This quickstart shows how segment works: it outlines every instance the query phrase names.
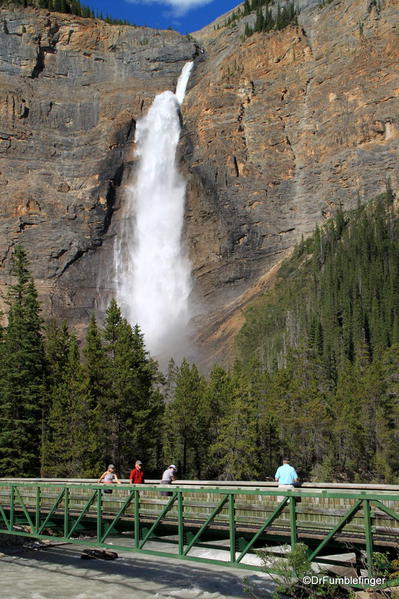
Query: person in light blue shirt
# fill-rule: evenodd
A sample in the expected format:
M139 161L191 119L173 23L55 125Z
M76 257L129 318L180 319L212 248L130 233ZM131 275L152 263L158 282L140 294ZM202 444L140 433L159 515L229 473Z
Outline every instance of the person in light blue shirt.
M293 488L293 483L298 482L298 476L296 471L289 463L289 458L283 458L283 464L277 470L275 476L275 481L279 483L279 487Z

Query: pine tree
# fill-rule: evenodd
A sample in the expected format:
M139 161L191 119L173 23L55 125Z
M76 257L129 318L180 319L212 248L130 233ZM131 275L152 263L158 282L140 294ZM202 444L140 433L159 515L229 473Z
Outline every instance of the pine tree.
M200 412L202 416L201 421L202 432L200 433L203 439L202 446L202 462L201 473L204 478L211 480L218 477L219 473L219 469L213 458L212 451L212 446L217 442L222 430L222 421L226 414L232 394L232 386L229 374L221 366L215 366L210 372L208 380L205 385L201 399Z
M375 430L370 433L375 435L375 454L372 459L375 471L375 479L389 483L396 482L399 471L397 459L399 447L399 345L395 344L383 353L379 359L375 360L370 369L370 374L373 380L372 389L376 387L376 381L380 386L380 392L375 412ZM375 367L379 376L375 376L374 371ZM368 390L370 385L366 383Z
M168 364L168 369L166 375L164 388L163 393L164 401L167 406L172 400L174 396L176 385L176 379L179 369L175 362L173 358L171 358Z
M91 428L91 406L90 397L87 393L84 377L80 361L80 354L76 338L70 334L65 324L60 326L55 323L50 323L47 329L46 342L46 356L48 375L48 398L49 408L43 438L42 448L43 464L42 469L45 475L51 477L79 477L92 476L96 473L87 457L92 455L93 432Z
M21 246L17 246L12 259L11 273L17 281L9 288L7 303L9 307L8 322L3 338L2 349L3 366L2 371L2 383L0 391L0 447L1 451L0 466L3 475L36 476L40 473L40 449L42 429L42 412L44 408L44 387L45 369L41 319L39 313L39 304L33 280L28 268L28 259L25 251Z
M212 447L212 453L220 468L221 478L229 480L242 480L255 479L259 476L260 468L258 445L258 411L257 398L253 391L248 375L237 362L231 375L232 385L232 397L225 416L221 421L219 437Z
M244 37L246 38L251 36L254 32L252 28L250 27L248 23L245 24Z
M98 414L90 390L87 384L87 377L80 361L80 352L76 341L73 337L69 350L66 377L68 384L67 395L69 399L69 443L70 461L68 465L69 475L73 477L97 477L104 463L98 438Z
M262 8L258 8L256 14L256 19L254 29L255 32L259 32L263 31L264 21L263 9Z
M88 398L87 417L87 423L88 450L86 456L87 469L92 475L104 469L107 461L106 452L108 424L107 420L108 406L110 395L110 377L109 364L99 328L93 315L90 321L86 335L83 351L84 395Z
M276 420L285 423L288 439L282 439L283 446L292 437L301 449L297 457L306 470L351 479L358 477L392 479L396 471L392 456L397 447L393 431L396 425L389 417L395 410L386 397L386 373L379 364L380 358L398 340L399 270L399 219L385 193L374 202L360 206L349 214L339 208L335 217L301 246L280 270L280 277L274 289L263 297L247 313L246 323L239 337L244 362L256 355L272 374L268 409L276 387L276 396L287 401L293 396L302 414L309 414L308 420L295 413L291 421L286 419L291 409L284 403L279 409L285 417ZM305 369L311 372L318 385L303 387ZM275 423L273 415L278 414L278 407L265 410L265 419ZM286 388L276 383L285 370L290 373ZM302 431L313 431L314 442L309 443L310 435L302 439ZM324 378L328 381L322 385L327 391L320 394L320 383ZM319 421L312 416L313 410L322 416ZM383 445L395 449L384 452ZM265 440L264 447L266 452L269 441ZM335 440L328 432L335 431ZM273 433L280 434L278 427ZM377 439L388 439L385 443Z
M147 471L154 470L160 453L159 440L160 419L163 406L162 398L157 387L160 381L156 363L150 359L145 349L142 334L137 326L133 329L122 316L119 308L113 299L106 313L104 333L104 346L108 360L108 374L110 385L108 402L104 409L104 416L107 423L106 454L109 460L118 464L121 470L127 473L137 459L141 459L145 464Z
M164 441L165 463L173 460L178 466L179 471L183 477L194 478L201 478L203 467L203 431L206 417L202 408L202 401L204 382L195 365L190 366L187 360L183 360L176 377L176 385L174 397L165 410L165 437Z

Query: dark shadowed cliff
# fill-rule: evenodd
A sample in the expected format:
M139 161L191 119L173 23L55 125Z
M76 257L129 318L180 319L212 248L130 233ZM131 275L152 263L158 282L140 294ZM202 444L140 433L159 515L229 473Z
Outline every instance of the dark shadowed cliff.
M275 268L297 241L341 204L346 207L383 192L388 178L394 190L398 188L399 90L399 31L398 2L351 0L301 10L298 26L266 34L256 34L242 41L243 22L234 28L210 26L194 36L199 45L177 33L108 25L92 20L31 10L1 10L3 25L0 34L0 201L2 210L0 252L2 286L8 283L8 259L13 246L21 241L30 253L33 272L48 313L68 318L74 325L84 325L91 310L101 307L97 299L112 296L112 243L118 227L118 213L133 164L135 123L159 91L173 88L184 62L196 56L196 64L182 112L184 127L180 149L180 167L188 178L186 237L193 265L196 293L204 315L197 318L198 342L208 357L221 359L242 322L241 308L272 279Z

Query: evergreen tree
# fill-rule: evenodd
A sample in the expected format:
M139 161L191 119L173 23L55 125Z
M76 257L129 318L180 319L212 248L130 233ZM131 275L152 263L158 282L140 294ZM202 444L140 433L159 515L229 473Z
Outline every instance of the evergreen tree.
M202 445L202 469L201 473L204 478L211 480L219 476L219 468L213 457L212 448L217 441L222 431L222 421L226 414L233 390L229 374L221 366L215 366L211 371L208 379L205 384L201 400L200 411L202 415L201 425L202 429L201 435L203 440Z
M179 369L175 362L173 358L171 358L168 364L168 369L166 375L164 388L163 393L164 401L167 406L172 400L174 396L176 385L176 379Z
M72 14L86 18L95 18L94 10L89 6L83 5L77 0L13 0L14 4L20 5L26 8L26 7L31 6L52 11ZM108 23L120 25L122 24L129 25L128 20L115 19L108 17L105 19L101 16L99 16L100 20L106 20ZM1 0L0 5L7 5L11 3L6 0Z
M255 32L259 32L263 31L264 22L264 18L263 11L261 7L260 6L257 10L256 14L256 18L254 30Z
M10 287L7 298L8 310L8 323L2 339L2 385L0 391L0 467L3 475L26 476L37 476L40 471L40 451L44 402L44 387L45 369L41 319L39 313L39 304L33 280L28 268L28 260L25 250L20 246L16 246L12 260L11 273L16 279L14 284Z
M81 367L79 350L76 338L70 334L65 324L59 327L56 323L50 323L47 330L46 343L46 354L48 373L48 385L49 411L43 438L43 471L46 477L81 477L97 475L89 458L93 452L92 446L95 441L91 427L91 420L92 416L90 396L87 392L83 372Z
M122 316L119 308L113 299L106 313L104 333L105 348L108 360L108 375L110 383L109 399L103 413L107 423L106 454L109 460L118 464L121 470L127 473L137 458L145 463L147 472L156 469L160 453L160 437L159 433L163 403L158 387L160 379L156 363L149 358L144 346L143 336L137 326L133 329Z
M252 28L250 27L248 23L245 24L244 37L246 38L251 36L254 32Z
M244 363L256 356L270 373L270 389L265 391L264 415L262 420L270 425L269 434L261 430L261 442L265 454L273 455L277 437L284 449L297 459L307 473L345 479L393 480L398 471L393 455L397 452L397 410L390 389L395 389L394 378L398 376L399 361L385 366L384 356L393 355L398 333L399 277L399 218L392 205L392 190L368 205L362 205L350 213L345 213L339 207L334 218L321 229L317 227L313 237L301 243L290 260L283 265L275 288L258 301L247 313L246 323L238 338ZM290 446L290 439L295 439L295 446Z
M204 382L195 365L191 365L184 359L176 375L176 387L173 400L166 406L165 415L165 437L164 441L165 463L173 460L178 466L179 471L183 477L192 478L202 478L204 453L203 446L203 432L205 427L206 417L203 410L203 398Z
M373 459L375 479L390 483L396 482L399 471L397 460L399 449L399 345L395 344L387 350L383 354L370 368L370 374L373 380L372 388L367 381L365 386L374 390L378 384L381 391L375 409L375 418L374 431L370 431L368 423L364 423L370 435L375 434L375 453ZM380 369L379 376L375 376L373 369Z
M108 431L108 423L107 418L111 384L110 377L109 364L100 331L93 315L88 327L83 353L84 395L87 399L86 421L87 427L88 450L85 457L86 463L86 472L93 476L104 469L107 461L106 451Z
M212 447L212 452L220 469L220 477L227 480L242 480L255 479L259 476L260 470L258 439L258 413L259 407L249 377L240 364L237 362L231 374L232 388L232 395L225 417L221 420L220 433L216 442Z

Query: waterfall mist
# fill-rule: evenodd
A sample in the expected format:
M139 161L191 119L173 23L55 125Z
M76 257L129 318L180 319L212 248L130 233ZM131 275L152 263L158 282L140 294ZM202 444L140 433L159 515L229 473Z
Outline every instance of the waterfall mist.
M191 277L191 267L182 243L182 234L186 184L176 167L176 152L181 130L179 107L184 98L187 84L193 64L188 62L184 67L177 84L176 93L166 91L156 96L146 116L136 123L136 156L140 159L133 183L129 187L120 234L116 240L115 251L116 295L124 315L132 325L138 324L144 334L146 346L152 355L164 362L172 356L178 359L189 352L189 337Z

